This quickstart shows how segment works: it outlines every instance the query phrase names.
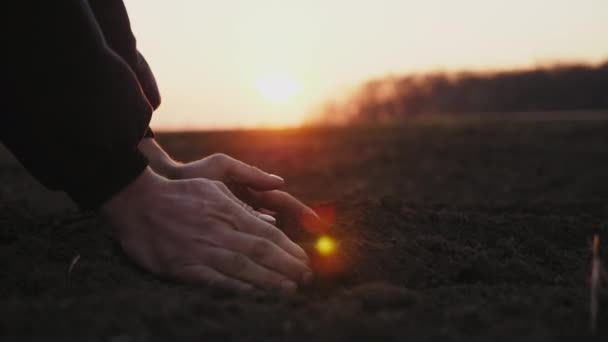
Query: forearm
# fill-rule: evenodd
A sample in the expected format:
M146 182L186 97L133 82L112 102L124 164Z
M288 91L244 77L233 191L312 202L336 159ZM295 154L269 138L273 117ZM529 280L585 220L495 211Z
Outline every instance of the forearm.
M175 172L180 163L172 159L164 149L158 144L154 138L143 138L138 146L139 150L145 155L149 162L149 166L157 173L167 178L171 179L175 179Z

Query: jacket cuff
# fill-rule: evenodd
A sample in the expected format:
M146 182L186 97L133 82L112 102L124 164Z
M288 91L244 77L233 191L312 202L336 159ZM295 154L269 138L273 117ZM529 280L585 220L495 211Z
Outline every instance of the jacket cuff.
M145 133L144 138L154 138L155 136L154 132L153 131L150 127L148 127Z
M103 204L111 199L131 183L145 170L148 165L148 159L138 150L136 149L122 155L117 155L99 156L92 162L83 165L79 172L79 177L75 177L71 183L66 185L65 190L70 197L83 209L98 210Z

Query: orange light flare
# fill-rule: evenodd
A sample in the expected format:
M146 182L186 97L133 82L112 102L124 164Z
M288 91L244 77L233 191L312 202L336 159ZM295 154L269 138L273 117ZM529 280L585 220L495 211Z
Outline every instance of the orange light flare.
M347 268L347 262L340 241L328 233L331 228L335 226L336 222L336 210L334 205L325 205L313 207L314 213L309 213L305 214L300 217L300 223L307 232L315 235L316 238L311 246L311 265L318 278L333 279L344 273Z
M335 238L325 234L318 237L314 245L314 252L311 259L313 270L320 278L331 279L343 274L347 267L345 256L342 249L340 247L340 242L335 239Z
M315 248L320 255L327 256L333 255L336 249L336 243L332 237L325 235L318 237L316 244L315 243Z

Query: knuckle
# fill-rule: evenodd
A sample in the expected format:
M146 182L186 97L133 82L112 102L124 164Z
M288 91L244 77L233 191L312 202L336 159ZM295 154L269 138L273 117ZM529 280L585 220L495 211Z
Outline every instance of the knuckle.
M195 195L199 195L205 193L207 190L208 181L205 179L199 178L195 178L197 179L189 179L181 181L180 182L183 186L184 187L184 191L190 194Z
M228 158L228 156L226 154L222 153L215 153L211 155L210 158L217 161L222 161Z
M216 187L217 186L220 190L225 191L229 191L229 190L225 183L221 181L213 181Z
M227 199L221 199L214 203L214 205L217 211L217 213L230 216L231 217L236 218L236 209L234 204L231 200ZM237 221L238 223L237 219L232 221Z
M232 158L227 155L223 153L215 153L209 157L212 162L217 164L218 165L223 166L227 166L230 162Z

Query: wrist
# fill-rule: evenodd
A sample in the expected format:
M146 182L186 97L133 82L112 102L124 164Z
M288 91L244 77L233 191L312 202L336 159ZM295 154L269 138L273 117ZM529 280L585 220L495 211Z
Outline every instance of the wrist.
M153 169L155 173L168 179L178 179L179 169L182 164L172 159L166 154L158 155L154 158L149 160L149 166Z
M143 138L139 145L140 150L146 157L148 159L149 165L157 174L169 179L176 179L176 176L180 163L172 159L153 138Z
M124 211L130 211L133 207L134 204L140 204L147 198L156 193L158 193L160 188L167 184L167 180L155 172L148 166L138 177L101 206L100 211L102 215L110 218Z

